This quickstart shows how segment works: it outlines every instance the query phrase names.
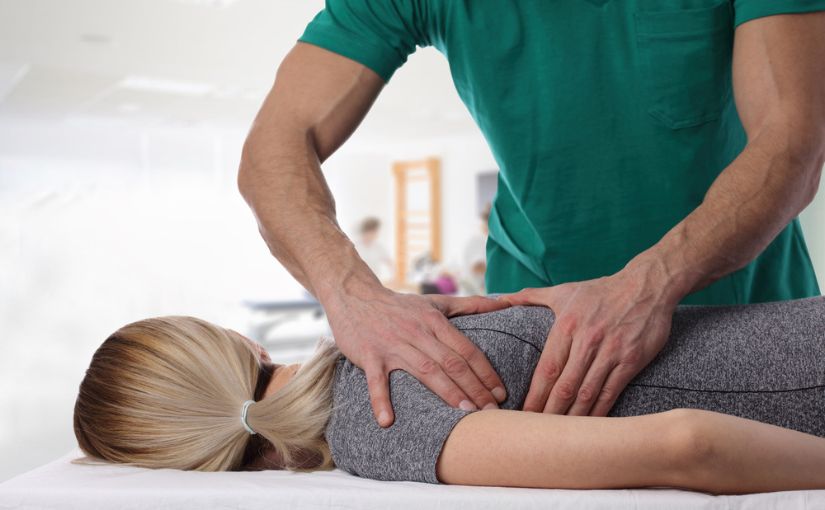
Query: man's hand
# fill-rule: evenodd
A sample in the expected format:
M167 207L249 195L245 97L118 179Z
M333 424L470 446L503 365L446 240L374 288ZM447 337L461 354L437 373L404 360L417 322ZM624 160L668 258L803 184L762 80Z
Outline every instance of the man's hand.
M593 280L568 283L546 288L527 288L515 293L497 297L513 305L543 305L553 309L555 321L536 369L524 405L524 410L559 414L605 416L630 380L655 357L667 341L676 304L680 298L670 294L657 285L658 279L650 268L628 267L614 275Z
M497 404L491 391L500 386L499 401L505 398L502 383L482 352L448 323L446 316L497 310L509 306L505 303L484 297L456 298L397 294L383 287L337 224L334 200L319 165L349 137L385 85L380 76L364 65L311 44L298 43L280 65L273 88L262 106L245 143L238 179L238 188L255 213L259 229L274 257L323 304L337 344L347 357L366 372L374 413L380 424L388 427L394 419L388 392L388 372L404 368L450 405L478 408Z
M610 277L540 289L529 289L501 297L512 304L534 304L550 306L557 316L535 374L523 408L557 413L605 415L630 380L661 350L667 338L675 306L681 298L750 263L813 199L819 184L825 153L825 96L822 78L825 70L825 12L800 14L769 16L745 22L736 29L733 62L733 85L737 109L748 136L747 148L714 180L701 205L668 232L658 243L632 260L622 271Z
M467 410L498 407L496 403L506 399L504 386L483 352L448 322L447 317L465 314L489 312L509 307L509 303L481 296L465 297L401 294L386 290L373 289L369 297L351 298L326 304L327 314L336 342L342 353L356 365L365 371L374 414L380 426L387 427L393 423L394 416L389 393L389 373L396 369L404 370L416 378L450 405Z

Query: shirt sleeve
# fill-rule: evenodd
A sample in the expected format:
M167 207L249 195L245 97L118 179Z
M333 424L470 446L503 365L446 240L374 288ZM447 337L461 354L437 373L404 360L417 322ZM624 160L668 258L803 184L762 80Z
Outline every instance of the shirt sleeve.
M780 14L787 14L802 13L825 10L825 0L733 0L735 15L735 26L757 18Z
M396 69L406 62L408 56L415 51L417 45L423 47L431 44L426 24L430 3L426 0L327 0L324 9L318 13L308 25L299 41L315 45L361 63L376 72L387 83Z

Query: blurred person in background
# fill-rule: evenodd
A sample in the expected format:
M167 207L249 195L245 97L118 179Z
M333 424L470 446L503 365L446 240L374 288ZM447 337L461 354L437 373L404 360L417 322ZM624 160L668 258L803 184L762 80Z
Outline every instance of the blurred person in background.
M418 46L435 46L447 59L456 89L486 139L500 168L490 221L485 289L491 293L523 291L501 297L510 303L549 306L558 316L525 404L526 411L605 416L624 388L664 347L677 304L753 304L819 295L820 291L797 216L816 196L825 151L825 0L573 0L554 2L463 2L447 0L328 0L283 61L245 143L238 179L239 189L252 208L270 252L324 305L337 345L368 377L374 416L383 427L393 424L387 377L396 368L419 374L421 382L453 406L467 399L482 409L507 398L500 378L480 351L445 320L445 301L394 292L381 284L337 224L333 199L320 167L354 132L386 84Z
M477 258L464 272L458 283L462 294L467 295L482 294L486 293L484 280L486 271L486 261Z
M370 269L382 282L386 281L393 276L393 262L388 252L379 241L381 222L377 217L366 217L360 223L358 227L358 235L354 243L356 251Z
M468 241L465 247L464 252L461 285L467 294L482 294L486 293L485 283L486 267L486 248L489 230L488 226L491 207L491 203L488 202L485 206L480 215L479 232L473 235Z
M433 260L429 251L418 256L413 260L412 265L411 279L418 287L419 294L434 294L453 295L458 292L458 283L453 271L442 262Z

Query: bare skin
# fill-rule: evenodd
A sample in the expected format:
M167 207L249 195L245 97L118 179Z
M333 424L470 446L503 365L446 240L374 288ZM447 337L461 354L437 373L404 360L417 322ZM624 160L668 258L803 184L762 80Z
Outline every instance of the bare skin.
M741 494L758 492L825 488L825 439L784 428L714 412L689 409L678 409L662 413L620 418L563 416L506 410L489 410L472 413L461 419L448 436L437 463L436 470L439 481L448 484L544 488L601 489L663 486L721 494ZM301 365L278 365L262 397L269 397L287 384ZM262 345L247 339L266 361L272 361Z
M455 484L545 488L592 489L671 487L720 494L739 494L759 492L825 488L825 439L796 431L724 414L692 409L678 409L655 414L623 418L555 415L498 409L472 413L461 419L447 438L437 464L437 476L442 483Z
M447 317L507 308L507 303L483 297L460 298L396 293L384 287L356 252L353 245L336 222L334 201L319 166L345 141L361 121L384 84L380 77L367 67L316 46L298 43L281 63L274 84L253 125L244 148L238 179L239 189L255 213L261 233L274 256L320 301L326 312L336 343L342 352L366 373L374 415L380 425L389 427L394 419L388 392L388 373L399 368L411 373L448 404L466 409L494 408L507 397L502 382L482 352L448 322Z
M250 344L250 345L260 356L262 360L273 365L274 370L270 379L260 399L261 400L265 399L281 388L292 379L302 364L296 363L288 365L273 363L269 354L261 344L233 330L229 330Z
M733 83L736 105L748 137L747 147L715 180L700 206L668 232L657 244L635 257L619 273L598 279L525 290L500 297L513 305L535 304L551 307L557 316L526 396L524 410L560 414L605 416L628 383L653 359L667 341L675 306L685 296L748 264L815 198L825 157L825 21L825 12L806 14L769 16L742 24L736 29L733 58Z
M530 388L524 410L604 416L629 381L650 362L666 341L674 308L681 298L746 265L814 198L825 154L825 98L821 76L825 75L825 13L763 17L741 25L736 32L733 69L736 103L749 139L746 150L716 179L701 205L648 250L633 258L622 271L601 279L522 291L500 300L501 304L540 304L552 307L558 317ZM366 114L384 84L378 75L359 63L314 46L298 43L282 62L273 87L255 121L246 142L238 178L239 189L255 213L261 233L273 255L324 305L338 347L366 373L374 415L382 427L394 420L388 392L388 372L404 368L451 406L488 408L505 399L503 387L483 353L451 326L444 316L493 310L496 306L480 297L467 300L400 294L384 288L361 259L336 222L334 201L319 166L348 138Z

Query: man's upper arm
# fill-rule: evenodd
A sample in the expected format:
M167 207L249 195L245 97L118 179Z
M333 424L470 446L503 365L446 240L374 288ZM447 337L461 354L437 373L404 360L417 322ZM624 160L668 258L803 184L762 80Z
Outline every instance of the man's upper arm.
M737 0L736 28L733 59L733 82L737 108L750 140L755 138L768 120L786 123L793 131L793 135L806 143L821 144L825 130L825 45L825 0L809 0L787 1ZM773 15L774 11L784 12L807 12L802 9L814 10L816 4L823 11L789 15ZM785 5L785 11L778 8Z
M794 14L811 12L825 10L825 0L732 0L735 17L735 26L737 27L745 22L759 18L781 14Z
M279 67L274 86L263 104L250 133L247 147L256 148L263 159L278 158L280 149L271 143L276 139L283 142L281 146L300 150L309 140L321 162L330 156L352 133L364 117L385 84L418 45L427 45L429 40L423 27L429 15L429 4L424 0L383 0L379 2L364 0L327 0L325 8L310 21L296 45L284 59Z
M298 41L316 45L356 61L373 70L387 83L396 70L418 46L431 45L431 34L434 16L431 0L326 0L325 10L320 11L308 25Z
M384 85L384 81L372 70L359 63L313 45L298 43L287 55L279 66L274 84L257 115L248 139L249 143L267 152L276 151L282 146L303 153L307 143L311 144L321 163L330 156L354 131L371 107Z

